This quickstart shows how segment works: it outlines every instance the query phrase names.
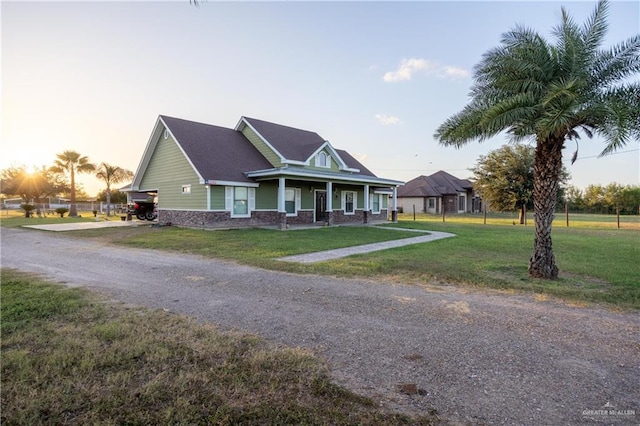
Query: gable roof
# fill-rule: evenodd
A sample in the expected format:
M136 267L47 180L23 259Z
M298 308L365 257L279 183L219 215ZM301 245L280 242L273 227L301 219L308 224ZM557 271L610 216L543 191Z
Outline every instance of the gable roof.
M324 139L314 132L304 130L247 117L242 118L248 123L264 138L268 141L270 145L274 148L286 159L304 162L326 142Z
M402 182L377 177L357 160L344 150L337 150L316 133L254 119L242 118L236 129L231 129L177 118L159 115L131 185L131 190L139 190L142 178L165 129L169 132L178 147L199 178L201 184L227 185L237 183L244 183L257 186L256 178L272 178L280 176L297 176L303 178L330 179L341 179L345 181L358 181L381 185L400 185ZM273 149L278 149L297 159L278 168L274 168L264 155L239 130L242 123L253 126ZM309 164L310 158L322 149L327 149L340 166L340 172L302 167Z
M398 197L440 197L446 195L452 195L472 190L473 186L469 180L465 179L460 179L444 171L440 171L428 176L420 176L411 180L404 185L398 188Z
M251 170L258 170L271 165L248 140L240 133L235 130L161 115L160 117L201 177L204 181L217 180L244 182L252 182L243 172Z

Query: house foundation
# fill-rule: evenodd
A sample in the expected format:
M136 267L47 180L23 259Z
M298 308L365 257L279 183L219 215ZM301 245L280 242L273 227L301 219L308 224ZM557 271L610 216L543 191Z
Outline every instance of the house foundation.
M286 230L288 227L287 221L287 217L286 213L282 212L278 213L278 229L282 230Z

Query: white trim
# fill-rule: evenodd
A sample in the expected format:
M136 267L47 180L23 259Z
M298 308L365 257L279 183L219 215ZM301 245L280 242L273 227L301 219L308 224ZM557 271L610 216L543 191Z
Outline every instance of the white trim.
M360 169L349 168L333 146L332 146L328 140L325 140L323 144L317 149L311 155L307 160L307 165L310 165L311 159L315 157L321 151L325 149L329 150L329 155L334 158L339 170L343 171L347 171L355 173L359 173Z
M343 214L346 215L354 215L357 209L357 198L358 194L357 191L349 190L345 190L341 191L341 210L343 210ZM349 212L347 212L346 207L346 197L348 193L351 193L353 197L353 211Z
M295 217L298 215L298 211L300 211L301 201L301 189L296 187L285 187L285 192L284 201L285 205L283 210L286 214L287 217ZM294 212L292 213L286 212L286 190L293 191L294 197Z
M267 177L274 178L278 176L288 176L310 178L314 178L323 181L329 179L337 183L341 181L344 182L355 182L368 183L378 185L400 186L405 182L369 176L357 175L351 175L339 173L331 173L315 170L299 170L284 168L277 168L275 169L270 169L248 172L245 173L247 177L254 178Z
M325 150L321 150L315 155L314 160L314 166L317 167L327 168L331 169L331 155L327 154ZM324 155L324 159L322 158Z
M465 192L459 192L457 197L456 204L457 213L466 213L467 211L467 206L468 202L467 197L467 193ZM464 205L462 211L460 208L460 200L461 196L464 200Z
M246 117L242 116L239 121L234 130L241 132L241 125L243 124L248 127L279 157L281 164L288 160L277 150L269 143L267 139L260 134L246 119Z
M309 164L307 162L295 160L294 160L285 159L281 161L282 164L287 165L294 165L309 166Z
M167 131L182 154L192 168L201 183L205 183L204 179L200 174L182 147L180 143L171 130L163 120L161 116L158 116L156 123L147 143L142 157L135 174L130 188L135 191L139 191L138 188L141 182L142 176L146 170L150 162L152 156L163 134L163 130Z
M255 209L255 189L244 186L235 186L233 187L229 186L225 188L225 208L230 214L230 218L246 218L251 217L252 197L251 190L253 190L253 206ZM235 203L236 199L235 194L235 188L243 188L247 189L247 213L242 214L238 214L234 213Z
M245 182L229 181L213 180L209 180L203 183L205 184L215 186L234 186L255 187L259 187L259 183Z
M370 204L371 206L371 199L370 186L367 184L364 185L363 198L363 210L370 211L371 209Z
M377 214L381 213L382 209L382 198L383 194L374 193L370 198L370 209L369 209L373 214ZM373 207L374 207L374 201L377 197L378 203L378 208L377 212Z

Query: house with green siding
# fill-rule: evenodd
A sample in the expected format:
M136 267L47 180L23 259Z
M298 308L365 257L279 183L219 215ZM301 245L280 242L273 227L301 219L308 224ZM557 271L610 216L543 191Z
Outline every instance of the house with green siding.
M397 189L403 182L377 177L346 151L338 149L316 133L252 118L242 117L233 129L195 122L161 115L156 122L130 187L130 191L146 193L157 197L159 222L182 226L211 228L264 226L273 225L285 230L289 224L317 224L328 225L379 220L397 220Z

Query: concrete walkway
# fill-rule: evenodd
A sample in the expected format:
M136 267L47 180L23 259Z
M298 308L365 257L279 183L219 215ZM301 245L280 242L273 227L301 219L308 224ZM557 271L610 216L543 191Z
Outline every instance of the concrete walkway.
M455 234L433 231L421 231L408 229L394 228L384 228L404 231L425 232L429 232L428 235L422 235L422 236L362 245L330 250L283 257L276 260L291 262L310 263L320 262L345 257L352 255L372 252L410 245L428 242L456 236Z
M345 257L356 254L360 254L427 242L445 238L454 237L455 234L443 232L396 228L384 228L401 231L408 231L425 234L417 237L401 239L362 245L290 256L280 258L276 260L291 262L310 263L320 262ZM58 232L116 227L147 225L154 223L145 221L115 221L108 221L82 222L69 223L36 225L26 225L22 227L48 231Z
M136 226L150 224L154 222L112 220L114 221L75 222L55 224L31 225L25 225L22 227L47 231L59 232L81 230L95 229L113 227Z

